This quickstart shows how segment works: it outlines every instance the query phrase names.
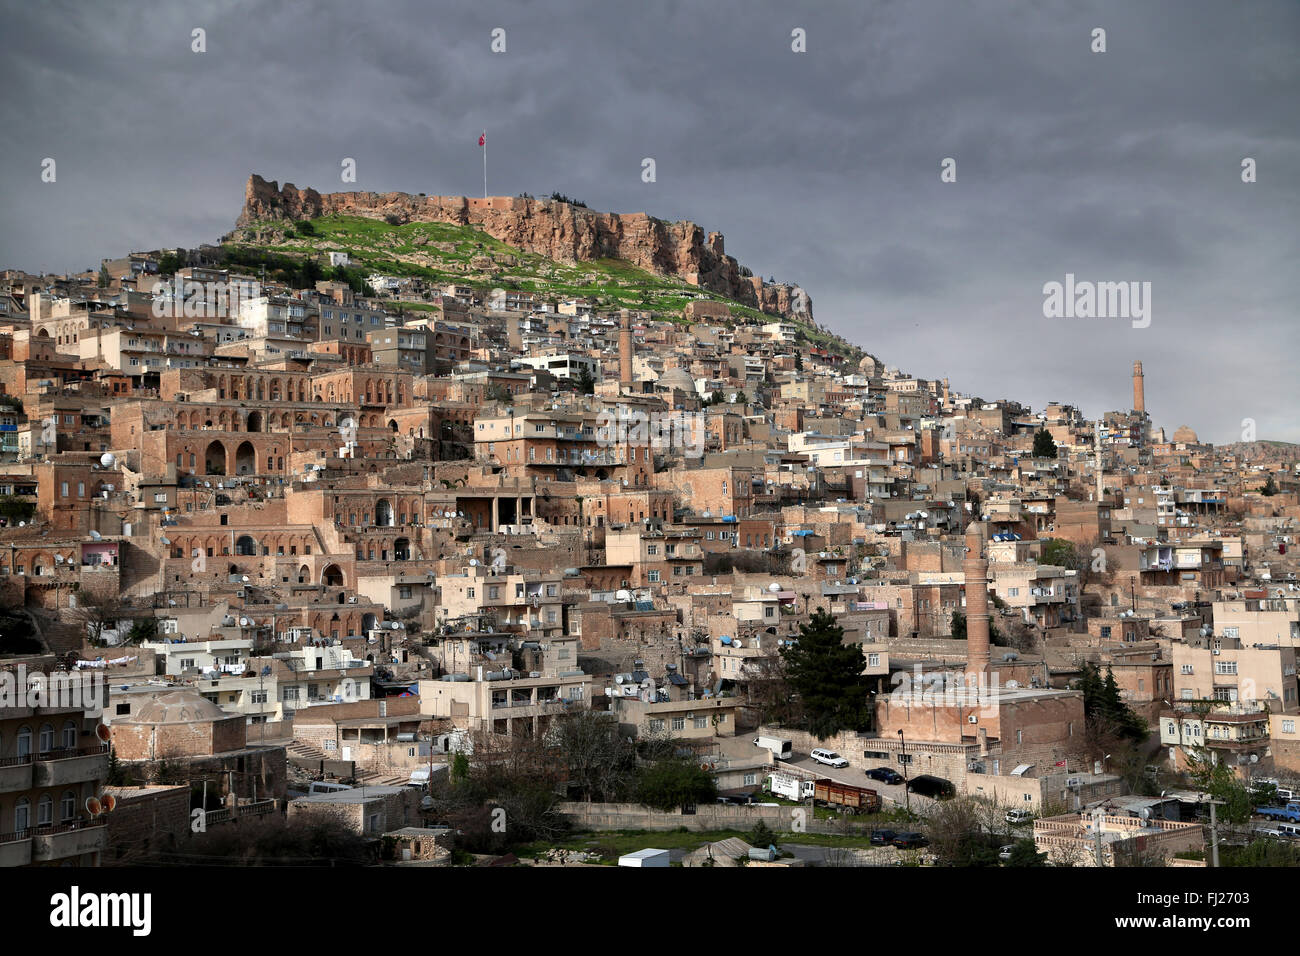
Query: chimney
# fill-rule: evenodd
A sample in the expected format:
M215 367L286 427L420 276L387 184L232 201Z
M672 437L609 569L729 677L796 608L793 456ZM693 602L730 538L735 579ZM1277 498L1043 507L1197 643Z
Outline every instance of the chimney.
M1134 411L1140 414L1145 412L1144 395L1144 379L1142 361L1135 361L1133 367L1133 407Z
M620 383L626 390L631 390L634 381L633 376L633 343L630 314L629 310L623 309L620 313L619 347Z
M966 552L963 568L965 583L968 655L966 669L966 676L987 674L990 656L989 639L988 563L984 551L986 535L984 522L975 522L968 527L965 540Z

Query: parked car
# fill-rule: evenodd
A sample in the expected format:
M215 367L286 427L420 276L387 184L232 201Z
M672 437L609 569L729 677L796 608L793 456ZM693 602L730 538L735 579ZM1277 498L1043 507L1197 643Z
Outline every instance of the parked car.
M901 774L891 768L885 767L880 767L866 771L866 776L872 779L891 785L895 785L905 782Z
M887 846L892 845L894 840L898 836L897 832L890 829L873 830L870 836L870 844L873 846Z
M1003 862L1006 862L1010 860L1014 849L1014 844L1008 844L1000 847L998 854L998 859Z
M845 768L849 766L848 760L834 751L822 749L813 749L810 755L813 760L822 764L837 768Z
M897 834L893 841L893 846L904 849L921 848L929 845L928 839L922 834L918 832L903 832Z
M1017 825L1021 825L1030 822L1033 818L1033 813L1027 809L1019 808L1013 808L1006 811L1004 818L1008 824Z

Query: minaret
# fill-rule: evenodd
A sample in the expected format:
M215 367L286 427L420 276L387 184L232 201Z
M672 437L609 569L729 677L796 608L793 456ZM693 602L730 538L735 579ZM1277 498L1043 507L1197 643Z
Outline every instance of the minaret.
M966 600L967 641L968 649L966 668L967 680L971 674L982 675L987 673L990 657L988 584L988 560L984 553L986 533L984 522L974 522L968 526L965 539L966 553L963 565Z
M1103 499L1103 472L1102 449L1102 432L1103 422L1099 419L1095 425L1095 465L1096 499L1099 504Z
M619 350L620 374L620 382L623 389L630 391L634 385L633 368L633 340L629 310L623 308L620 312Z
M1140 414L1145 414L1144 391L1144 378L1142 361L1135 361L1133 367L1133 410Z

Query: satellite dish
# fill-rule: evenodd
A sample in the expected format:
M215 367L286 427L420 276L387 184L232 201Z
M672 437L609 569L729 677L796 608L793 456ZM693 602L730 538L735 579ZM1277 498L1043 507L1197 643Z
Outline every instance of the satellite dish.
M165 537L161 537L160 542L165 545L170 545L171 541Z
M100 532L93 530L90 531L90 535L93 540L98 541L102 539L102 536Z
M98 799L92 796L87 799L84 804L85 811L93 817L98 816L103 812L102 804Z
M101 804L102 803L103 812L107 813L111 812L115 809L117 801L115 796L111 794L106 794L102 796Z
M472 567L477 567L478 563L477 559L471 558L468 564Z
M111 738L111 729L105 724L101 723L96 726L95 733L96 737L102 742L107 743Z
M242 576L242 583L248 583L250 579L247 575L243 575L245 576Z
M774 593L778 593L781 589L781 585L777 582L770 583L768 588L769 592Z
M64 557L60 554L56 554L54 557L55 562L58 564L64 563Z
M114 455L110 452L105 452L100 459L100 464L105 468L111 468L115 466L116 460Z

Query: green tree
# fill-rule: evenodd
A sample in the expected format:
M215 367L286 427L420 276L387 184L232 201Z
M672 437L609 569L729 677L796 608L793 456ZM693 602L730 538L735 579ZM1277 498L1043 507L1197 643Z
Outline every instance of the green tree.
M1067 568L1076 568L1078 563L1078 553L1074 543L1063 539L1048 539L1043 545L1040 560L1040 564L1051 565Z
M107 269L106 264L101 264L98 277L97 286L102 289L107 288L111 282L111 277Z
M583 394L589 395L593 394L596 383L595 378L588 369L583 368L580 373L576 381L578 391Z
M1047 853L1038 853L1034 839L1024 838L1014 844L1009 858L1006 862L1007 867L1042 867L1046 866Z
M1040 429L1034 436L1032 455L1036 458L1056 458L1058 454L1056 445L1050 433L1045 429Z
M1261 494L1270 497L1276 495L1277 491L1277 487L1273 475L1269 474L1265 483L1261 490Z
M1148 733L1147 723L1123 701L1112 671L1108 668L1103 678L1096 664L1085 662L1082 666L1078 687L1083 692L1086 730L1089 742L1101 748L1109 741L1120 741L1139 742L1145 739Z
M449 774L450 780L453 785L462 784L468 781L470 772L470 765L468 757L464 752L457 752L453 757L449 769Z
M1225 823L1239 825L1249 823L1255 803L1246 784L1225 764L1214 761L1209 752L1201 749L1189 752L1187 756L1188 775L1198 789L1209 794L1211 798L1222 803L1217 809L1217 816Z
M717 791L715 779L693 762L674 757L666 757L656 761L642 771L636 785L636 800L646 806L665 811L671 811L690 805L711 803L715 799Z
M825 610L817 610L808 624L800 625L800 638L792 645L784 645L781 650L787 680L799 698L804 711L807 730L823 739L845 730L861 731L869 728L871 721L868 680L863 674L865 663L861 645L843 643L844 631Z

